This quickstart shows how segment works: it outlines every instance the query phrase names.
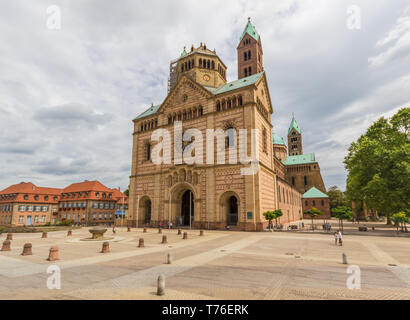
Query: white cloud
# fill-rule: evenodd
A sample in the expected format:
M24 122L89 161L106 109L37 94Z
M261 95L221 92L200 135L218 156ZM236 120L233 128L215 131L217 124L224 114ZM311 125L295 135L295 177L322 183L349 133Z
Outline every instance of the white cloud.
M408 44L407 14L402 12L407 0L379 0L377 7L371 0L356 0L365 18L361 32L351 32L346 27L346 9L350 2L343 0L331 4L324 0L248 1L209 1L202 3L185 0L171 1L142 1L122 0L121 5L107 0L70 1L56 0L52 3L61 6L62 30L47 30L46 25L46 9L51 2L43 0L32 2L17 0L0 3L0 88L0 189L13 183L30 180L40 185L61 187L74 181L97 179L110 186L127 187L129 182L132 141L132 119L152 103L159 103L165 98L170 60L179 56L184 46L205 42L210 48L214 48L228 67L228 80L235 80L237 71L236 47L249 15L261 35L264 52L264 63L275 111L273 122L276 134L286 135L293 110L304 132L304 150L317 153L326 185L337 184L343 186L345 175L341 160L347 143L361 133L365 118L374 119L408 101L407 88L410 66L403 64L407 55L401 51ZM368 57L379 57L378 49L390 53L377 68L368 68Z

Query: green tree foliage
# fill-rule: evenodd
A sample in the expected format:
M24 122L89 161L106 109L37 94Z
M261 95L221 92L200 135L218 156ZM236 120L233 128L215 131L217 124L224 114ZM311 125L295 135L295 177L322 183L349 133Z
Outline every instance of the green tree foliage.
M339 207L332 209L331 210L332 216L333 216L339 219L339 227L340 225L343 233L343 220L352 220L353 218L353 213L351 208L347 206L339 206Z
M304 212L304 214L309 215L311 216L312 222L312 229L314 228L313 225L314 225L313 223L314 217L318 216L323 215L323 212L318 209L314 207L311 208L311 209Z
M123 192L128 198L129 196L129 189L128 189Z
M389 224L391 213L409 210L410 188L410 139L409 135L410 119L410 108L402 109L390 119L381 118L377 121L368 129L366 133L350 146L348 154L345 158L344 163L348 173L346 192L350 200L357 201L364 200L368 207L373 208L381 213L385 214Z
M271 221L275 219L275 225L277 225L277 219L283 215L282 211L279 208L278 210L270 211L268 211L264 213L263 214L266 220Z
M330 187L327 193L327 195L329 196L330 210L339 206L349 206L349 202L344 193L336 186L331 186L333 187Z
M406 222L407 223L409 223L410 220L408 216L403 212L398 212L400 213L393 214L391 218L391 219L395 224L397 228L397 232L399 227L401 224L402 231L404 231Z

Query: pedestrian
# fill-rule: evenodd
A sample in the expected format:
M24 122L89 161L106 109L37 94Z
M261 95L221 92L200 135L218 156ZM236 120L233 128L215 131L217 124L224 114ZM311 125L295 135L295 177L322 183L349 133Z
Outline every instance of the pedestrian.
M340 246L342 246L342 241L343 243L342 238L342 234L339 230L338 234L338 238Z
M116 228L114 224L113 229L113 234L116 234Z
M338 234L336 231L334 234L335 245L339 244L338 243Z
M302 229L304 229L304 222L302 220Z
M173 229L173 223L171 222L169 222L169 228L172 229Z

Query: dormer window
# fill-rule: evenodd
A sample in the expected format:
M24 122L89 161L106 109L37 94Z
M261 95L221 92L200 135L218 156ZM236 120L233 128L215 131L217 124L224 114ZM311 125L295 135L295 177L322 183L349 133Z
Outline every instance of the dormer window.
M106 194L104 193L102 193L102 197L105 198L106 198Z
M37 202L39 199L38 195L37 194L35 197L34 195L34 198Z
M46 201L48 201L49 197L47 196L45 196L44 199Z
M28 200L28 195L24 195L24 200Z
M100 194L99 193L99 192L96 192L95 195L98 199Z

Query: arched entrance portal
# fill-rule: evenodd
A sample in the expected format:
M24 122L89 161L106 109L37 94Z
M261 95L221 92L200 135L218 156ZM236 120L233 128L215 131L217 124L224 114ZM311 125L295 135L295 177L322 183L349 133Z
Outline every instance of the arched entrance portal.
M236 226L238 222L238 201L236 197L234 196L230 196L228 199L227 208L228 206L227 219L227 225L232 226Z
M183 193L181 201L181 215L180 222L178 222L184 226L188 226L193 223L194 217L194 196L191 190L187 190Z

